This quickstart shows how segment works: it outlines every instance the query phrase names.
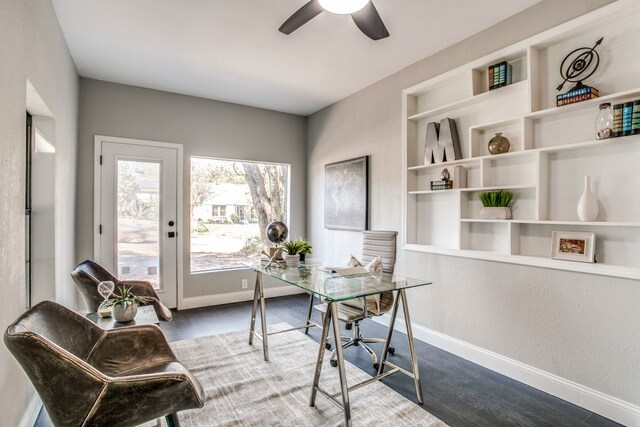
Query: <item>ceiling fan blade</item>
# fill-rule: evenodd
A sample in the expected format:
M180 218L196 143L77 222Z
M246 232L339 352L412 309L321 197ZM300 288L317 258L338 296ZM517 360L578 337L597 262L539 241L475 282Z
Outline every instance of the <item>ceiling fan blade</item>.
M280 26L279 31L288 35L312 19L324 10L318 1L319 0L311 0L292 15Z
M354 21L360 30L371 39L378 40L388 37L389 34L377 10L371 1L362 9L352 14L351 15Z

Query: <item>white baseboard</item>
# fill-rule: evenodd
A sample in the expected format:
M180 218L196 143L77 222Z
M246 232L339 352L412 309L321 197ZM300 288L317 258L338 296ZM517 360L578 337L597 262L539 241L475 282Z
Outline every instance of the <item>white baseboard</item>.
M185 297L180 305L179 309L187 309L226 304L247 301L252 301L254 294L254 290L248 290L244 291L193 297ZM294 286L280 286L282 287L266 288L264 289L265 297L268 298L277 297L301 293L304 293L304 291Z
M42 402L38 394L35 391L33 396L29 403L29 404L18 425L20 427L33 427L36 421L42 407Z
M593 412L627 426L640 427L640 407L630 403L552 374L474 345L465 342L419 325L412 324L414 338L427 343L477 364L533 387ZM397 318L394 329L406 333L405 319ZM389 322L389 315L373 318L378 323L388 326Z

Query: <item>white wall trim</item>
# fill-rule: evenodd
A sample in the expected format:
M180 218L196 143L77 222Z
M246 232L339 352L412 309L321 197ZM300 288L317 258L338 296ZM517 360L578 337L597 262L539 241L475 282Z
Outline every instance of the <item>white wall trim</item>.
M42 402L37 392L34 393L17 427L33 427L36 421L42 407Z
M193 297L186 297L182 299L182 305L180 306L180 310L233 303L253 300L254 291L253 289L244 291ZM292 286L279 286L281 287L267 288L264 289L265 297L268 298L304 293L302 289Z
M415 338L501 374L533 387L627 426L640 426L640 407L606 394L512 359L419 325L412 323L413 333ZM406 334L405 319L397 318L394 329ZM388 326L389 322L389 315L373 318L375 322Z

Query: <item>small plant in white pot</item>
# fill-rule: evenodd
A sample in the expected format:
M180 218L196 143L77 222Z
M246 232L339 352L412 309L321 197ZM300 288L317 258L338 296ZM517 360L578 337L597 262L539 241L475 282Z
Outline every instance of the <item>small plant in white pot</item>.
M125 323L134 319L137 313L139 303L147 303L150 299L146 297L139 297L131 293L131 287L122 286L118 290L119 294L113 293L111 298L104 301L100 306L106 308L111 307L113 317L116 322Z
M511 211L509 204L513 198L513 193L508 191L501 190L497 191L489 191L480 193L479 197L484 207L480 210L480 215L482 219L511 219Z
M304 250L305 246L301 240L288 240L282 243L282 249L285 253L284 257L287 268L294 268L299 265L300 257L300 253Z

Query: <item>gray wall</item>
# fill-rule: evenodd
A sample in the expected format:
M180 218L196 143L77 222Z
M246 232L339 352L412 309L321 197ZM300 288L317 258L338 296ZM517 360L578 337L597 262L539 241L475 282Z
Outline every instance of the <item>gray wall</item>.
M291 164L291 195L290 228L292 236L305 235L306 164L305 159L306 119L298 116L188 96L81 78L80 95L78 166L77 192L79 200L77 215L77 260L93 257L93 173L94 134L178 143L184 145L184 200L189 201L189 185L190 155L285 163ZM256 276L246 271L190 274L189 239L184 239L184 297L193 297L241 291L240 280L247 277L252 285ZM189 204L185 202L183 236L189 236Z
M49 0L0 0L0 181L1 185L0 224L2 235L0 242L0 325L3 329L24 311L26 304L24 265L25 258L24 221L25 142L26 80L30 81L54 117L56 146L55 163L55 221L56 277L49 277L48 286L55 287L56 299L75 309L75 288L67 272L74 259L75 179L76 158L78 77L51 4ZM0 410L3 425L17 426L34 392L26 376L4 345L0 345Z
M636 367L640 356L640 284L635 281L484 261L403 251L399 251L398 270L406 274L433 279L434 286L411 291L410 300L414 323L495 352L637 405L640 404L640 370ZM547 0L493 27L413 65L311 116L308 125L308 231L316 253L334 263L346 262L350 253L361 253L359 233L323 229L323 180L325 164L367 154L371 155L371 229L401 229L402 219L401 91L405 88L459 66L610 2L606 0Z

